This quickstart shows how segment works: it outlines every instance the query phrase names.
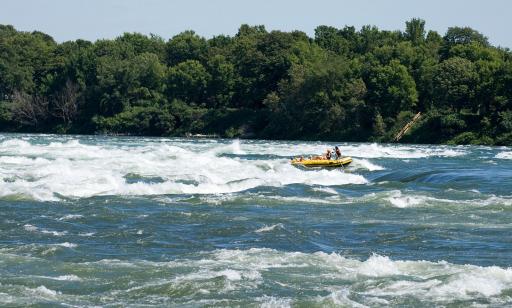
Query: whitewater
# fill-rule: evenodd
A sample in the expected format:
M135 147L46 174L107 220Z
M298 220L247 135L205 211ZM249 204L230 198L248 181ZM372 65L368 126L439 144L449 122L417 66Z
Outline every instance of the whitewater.
M273 307L308 306L384 307L391 306L512 306L512 162L512 147L376 144L365 143L165 138L0 134L0 306L250 306ZM347 168L331 170L305 170L289 165L291 156L318 154L336 145L355 161Z

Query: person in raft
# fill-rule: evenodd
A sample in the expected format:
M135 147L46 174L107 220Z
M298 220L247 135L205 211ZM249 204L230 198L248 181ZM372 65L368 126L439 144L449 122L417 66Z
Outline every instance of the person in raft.
M327 149L325 154L316 156L313 156L309 159L314 160L330 160L332 156L332 153L330 149Z
M335 146L335 150L333 151L335 151L336 159L340 159L341 157L341 152L339 148L337 147L339 146Z
M325 154L323 155L321 155L309 157L309 160L331 160L333 153L336 157L336 159L339 159L341 156L341 152L337 146L332 151L331 149L327 149ZM300 159L299 161L301 161Z
M329 149L326 150L325 159L327 160L331 160L332 154L331 150Z

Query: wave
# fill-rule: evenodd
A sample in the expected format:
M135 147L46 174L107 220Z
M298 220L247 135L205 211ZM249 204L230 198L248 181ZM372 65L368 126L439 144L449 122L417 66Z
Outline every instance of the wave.
M218 206L230 204L249 204L247 205L255 204L264 205L287 204L337 204L350 203L342 195L338 195L334 190L327 192L316 187L312 190L321 192L328 196L322 197L323 196L315 197L285 196L264 194L247 192L242 195L240 194L223 194L221 195L217 194L201 196L197 199L204 203ZM173 198L164 197L155 199L165 204L171 204L177 201Z
M466 155L468 152L466 148L462 146L448 146L440 145L436 146L418 145L406 145L367 143L363 143L345 144L338 144L343 155L359 158L388 158L409 159L435 157L454 157ZM319 143L288 143L267 141L263 144L256 142L248 142L243 144L244 150L247 154L261 154L274 155L284 157L288 157L302 155L317 155L326 151L326 149L332 149L333 144Z
M58 237L63 236L67 234L67 231L58 231L48 230L43 228L39 228L30 224L26 224L23 226L26 231L37 233L48 234Z
M511 160L512 158L512 151L504 151L506 152L501 152L495 155L495 158L500 159L506 159Z
M353 205L372 204L376 206L381 206L405 209L426 207L455 208L465 209L470 208L494 208L498 209L512 207L512 197L508 196L498 196L490 194L479 194L463 192L453 193L442 197L424 192L418 192L403 190L393 190L381 192L373 192L360 196L348 196L333 189L328 187L313 187L314 196L285 196L281 195L253 193L213 195L203 196L199 197L198 201L208 204L217 205L215 206L234 204L258 204L262 205L291 204L336 205L340 206L347 205ZM157 198L158 201L164 203L175 203L177 199L169 198Z
M349 199L352 202L376 202L398 208L409 208L435 206L444 206L482 207L497 206L504 206L508 207L512 206L512 197L483 194L476 196L473 194L471 199L467 199L468 196L472 196L466 194L466 199L457 198L453 195L453 199L448 197L442 198L426 194L422 194L417 192L394 190L385 192L368 194L362 197ZM384 200L384 204L380 202Z
M108 259L98 261L73 264L73 272L87 273L88 279L68 273L61 273L50 279L56 281L104 285L115 285L115 291L102 288L102 293L96 295L109 300L103 304L119 303L141 305L157 300L153 304L168 300L168 294L175 294L173 304L190 304L199 301L220 300L232 305L229 301L235 294L242 295L250 303L276 303L326 305L332 304L365 305L387 304L404 305L418 303L428 303L436 305L471 303L506 305L512 303L512 299L508 295L512 287L512 269L495 266L460 265L444 261L394 260L386 256L374 254L365 260L350 258L337 253L317 252L313 253L295 252L286 252L265 248L253 248L245 250L218 250L200 253L193 258L162 262L138 260L133 261ZM33 295L41 300L59 297L60 302L67 302L58 284L53 284L52 290L44 286L34 289L26 288L21 292L8 294L12 297ZM139 276L136 284L115 283L127 271ZM273 285L274 297L268 297L265 291L269 285ZM55 270L70 269L70 264L56 265ZM276 296L276 294L297 294L294 298ZM6 292L6 285L0 285L0 291Z
M199 281L208 277L225 276L227 280L246 281L258 285L273 277L265 274L270 270L277 271L283 275L287 272L294 272L293 277L302 281L300 286L295 284L294 288L321 286L325 289L336 288L341 281L350 281L348 288L351 292L383 298L412 296L430 300L434 302L453 302L459 300L470 300L485 297L499 296L503 292L512 288L512 269L493 266L483 267L472 265L457 265L442 261L437 262L423 261L395 261L388 257L375 254L364 261L348 258L336 253L319 252L315 253L283 252L270 249L255 248L247 250L218 250L197 261L184 260L166 263L166 266L177 269L183 266L202 269L179 277L180 281ZM351 290L351 285L367 281L366 290ZM307 274L308 270L315 273L313 278ZM297 273L296 268L301 268L302 276ZM286 282L288 277L282 277L282 283ZM227 276L225 268L231 269Z
M255 233L259 233L268 232L275 230L276 228L280 229L284 229L284 225L282 223L278 223L270 226L265 226L260 228L254 231Z
M211 194L222 194L242 191L262 186L282 186L299 183L326 186L356 184L364 184L368 182L362 175L343 173L337 170L326 170L304 171L291 166L287 159L242 159L238 156L228 157L220 155L227 152L240 154L245 153L238 140L230 144L200 144L198 149L179 144L160 142L154 142L139 144L107 144L103 146L83 144L76 140L69 140L65 142L52 142L48 144L32 144L24 140L14 139L0 142L0 158L9 163L0 167L0 178L3 182L0 188L0 197L24 196L43 201L57 201L66 198L82 198L94 196L117 195Z
M32 276L30 277L46 279L50 280L63 281L80 281L84 280L82 279L76 275L62 275L58 276Z
M79 219L84 217L83 215L77 214L69 214L59 218L58 220L63 221L74 220Z
M401 191L392 191L387 199L391 205L395 207L402 208L416 207L426 203L428 198L428 197L423 196L411 195L406 195L404 196Z
M357 169L362 168L360 169L365 169L371 171L376 171L385 170L385 168L379 165L373 163L366 159L354 159L353 164L355 167Z
M34 295L39 295L43 297L48 297L53 298L57 297L60 293L60 292L49 289L43 285L31 290L33 291Z
M344 149L344 154L355 157L372 158L391 158L408 159L417 158L440 157L454 157L464 155L468 153L462 148L458 147L438 146L434 147L430 146L422 146L418 145L414 146L394 145L382 145L373 143L375 144L362 144L355 146L349 146Z

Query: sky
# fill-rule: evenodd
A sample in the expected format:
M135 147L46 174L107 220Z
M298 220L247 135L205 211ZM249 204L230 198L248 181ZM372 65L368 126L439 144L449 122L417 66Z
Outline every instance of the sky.
M406 21L416 17L424 19L428 30L437 30L442 36L450 26L470 26L487 36L492 44L504 47L512 48L512 36L510 32L512 28L512 0L506 0L351 0L261 0L257 1L233 0L92 0L0 0L0 24L10 24L19 30L28 31L39 30L52 36L59 42L80 39L95 40L105 38L114 38L125 32L153 33L167 39L185 30L193 30L197 33L208 38L218 34L234 35L241 24L265 25L268 30L301 30L313 37L315 28L319 25L327 25L341 28L347 25L359 28L364 25L374 25L386 30L404 30Z

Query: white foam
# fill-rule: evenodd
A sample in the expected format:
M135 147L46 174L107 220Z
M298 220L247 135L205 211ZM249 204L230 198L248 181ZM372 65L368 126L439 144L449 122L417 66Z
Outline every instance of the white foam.
M58 296L60 293L60 292L52 290L43 285L31 290L34 293L40 295L44 297L54 298Z
M260 308L284 308L291 307L292 301L292 299L288 298L278 298L271 296L265 296L257 300L261 302Z
M387 257L374 254L366 261L361 264L358 270L358 273L366 276L370 276L377 277L384 276L399 275L402 273L397 264L391 260Z
M466 151L460 147L435 146L435 147L430 146L412 145L387 145L377 144L361 144L357 146L349 146L345 148L343 153L349 156L369 158L394 158L409 159L416 158L437 157L452 157L465 155Z
M38 228L34 226L29 224L25 224L24 227L25 230L28 231L35 232L39 229Z
M162 272L167 273L161 278L156 278L149 283L128 288L127 292L152 286L175 285L188 285L198 294L230 294L234 289L243 292L257 288L261 285L276 285L290 290L299 289L305 293L329 294L302 299L312 304L322 305L375 306L401 303L400 299L419 300L425 301L435 306L474 300L491 300L498 305L510 304L507 293L512 287L512 269L493 266L462 265L445 262L394 260L386 256L374 254L365 260L354 259L335 253L315 252L317 253L286 252L265 248L253 248L245 250L218 250L211 252L202 252L190 259L179 259L167 262L104 260L96 262L82 263L76 266L94 267L98 270L106 266L109 270ZM265 303L269 306L294 305L293 300L286 298L275 298L264 296L255 299L260 303ZM211 287L214 280L215 287Z
M78 247L78 245L73 243L65 242L63 243L56 244L54 245L68 248L74 248Z
M246 152L242 150L240 145L240 141L241 140L237 139L232 143L232 153L234 154L241 155L246 154Z
M314 191L332 194L330 196L314 197L286 196L258 194L256 193L247 193L243 195L229 194L205 196L201 197L202 201L213 204L218 205L228 202L263 202L274 201L287 204L295 204L299 203L306 204L358 204L371 202L386 206L390 206L403 209L410 208L435 206L452 207L463 207L512 206L512 197L506 196L498 196L490 194L480 194L472 199L456 199L442 198L426 193L408 191L394 190L376 193L369 193L360 197L348 197L338 193L334 189L327 187L314 187ZM164 202L174 203L175 199L160 199Z
M134 141L118 144L106 144L97 145L83 144L76 140L46 144L32 144L24 140L13 139L0 142L0 158L8 157L9 163L0 166L0 178L9 179L0 185L0 197L13 196L24 196L43 201L58 201L63 197L72 198L80 198L109 195L154 195L177 194L224 194L242 191L261 186L280 186L301 183L312 185L330 186L368 183L362 175L343 173L338 170L321 170L305 171L291 166L288 159L259 159L243 160L237 157L225 157L224 153L241 155L255 151L255 147L236 141L230 144L207 143L191 144L184 142L152 142ZM258 145L256 149L266 149Z
M372 193L365 195L362 197L348 198L344 200L339 200L338 202L352 203L367 202L376 202L383 205L389 205L398 208L409 208L433 206L468 207L505 206L512 206L512 198L507 196L498 196L490 194L478 194L474 199L456 199L442 198L426 193L413 192L409 191L392 190L378 193Z
M403 195L401 191L392 191L390 192L391 196L390 195L387 199L394 207L403 208L416 207L425 203L426 198L422 196L412 195Z
M199 271L183 275L177 276L174 280L175 283L182 283L190 281L206 280L215 278L220 277L224 277L226 280L226 286L227 290L231 290L235 287L230 283L235 282L249 282L250 284L255 286L261 282L261 275L258 271L250 269L237 269L237 270L229 268L220 270L207 268Z
M54 236L59 236L57 237L63 236L67 234L67 231L60 231L62 232L56 231L43 229L39 229L40 232L46 234L50 234Z
M370 171L375 171L384 170L385 168L381 166L375 164L366 159L355 159L353 162L356 168L361 168L366 169Z
M50 234L54 236L59 236L59 237L67 234L67 231L63 231L59 232L59 231L48 230L43 228L39 228L30 224L25 224L24 227L25 230L28 231L37 233Z
M313 190L316 191L325 193L333 195L338 195L338 193L335 189L328 187L314 187Z
M425 145L409 145L366 143L355 143L351 144L345 144L339 145L342 155L360 158L390 158L411 159L433 157L453 157L465 155L467 151L464 146L449 146L439 145L435 146ZM274 142L269 141L267 146L261 146L257 143L251 144L244 144L244 149L247 153L254 154L269 154L287 157L302 155L318 155L333 147L333 145L322 143L309 143L305 144Z
M501 152L497 154L496 154L495 158L500 159L507 159L511 160L512 158L512 151L503 151L505 152Z
M284 228L283 224L280 223L269 226L265 226L261 228L260 228L253 232L260 233L272 231L277 228Z
M81 281L83 280L79 277L75 275L62 275L58 276L34 276L40 278L55 280L60 281Z
M69 214L62 217L58 219L62 221L73 220L78 219L83 217L83 215L71 214Z
M446 263L444 267L440 268L434 268L439 264L431 263L434 267L430 275L435 275L440 278L432 278L426 281L403 280L378 286L368 291L369 294L380 296L395 296L412 295L418 298L433 300L451 301L460 300L469 300L484 297L491 298L499 295L505 290L512 288L512 269L508 268L506 269L493 266L489 267L481 267L470 265L452 265Z
M230 194L203 196L200 199L203 201L211 204L220 205L226 202L232 202L235 200L239 202L248 202L252 203L257 202L262 202L275 201L280 203L293 204L301 203L306 204L338 204L341 200L341 196L336 194L326 197L319 197L315 198L311 197L287 196L272 195L268 195L249 193L247 193L242 196ZM161 201L172 203L176 202L172 199L164 199Z
M319 302L326 304L325 301L326 302L332 305L344 307L359 307L357 308L369 307L367 306L359 303L349 298L350 292L351 291L347 289L343 289L341 290L335 291L331 293L325 298L319 298Z
M224 270L217 273L217 275L226 277L228 280L237 281L242 279L242 274L239 272L234 270L228 269L226 270Z
M345 280L359 281L362 279L367 281L372 277L377 280L374 284L370 284L365 292L377 296L382 296L383 301L387 296L411 296L420 298L424 297L433 300L452 301L476 298L483 296L488 298L499 295L504 291L512 288L512 268L488 267L483 267L471 265L456 265L445 262L411 261L394 261L388 257L375 254L365 261L350 259L334 253L328 254L321 252L311 254L299 253L284 253L269 249L251 249L244 251L217 251L214 258L220 262L236 262L239 267L243 265L260 271L272 268L314 266L320 280L323 274ZM333 301L339 303L348 300L347 292L338 292L331 293Z
M81 281L83 280L79 277L75 275L63 275L55 277L55 280L64 281Z
M90 237L94 235L96 233L94 232L90 232L86 233L79 233L79 236L86 237Z

